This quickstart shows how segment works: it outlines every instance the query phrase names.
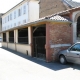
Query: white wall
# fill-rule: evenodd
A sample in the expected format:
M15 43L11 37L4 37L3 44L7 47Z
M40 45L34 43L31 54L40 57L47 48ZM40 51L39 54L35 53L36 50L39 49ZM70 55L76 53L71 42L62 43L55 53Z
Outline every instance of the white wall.
M15 44L13 43L8 43L8 48L14 50L16 50Z
M17 51L27 55L27 50L28 52L28 56L31 56L31 46L29 45L20 44L16 44Z
M7 14L3 19L2 17L2 30L6 30L14 27L19 26L19 21L21 26L23 23L24 25L23 20L27 20L25 21L28 22L28 6L27 1L26 3L22 5L16 9ZM10 19L10 14L12 14L12 20L10 20L8 22L8 18L7 18L7 22L5 24L5 18L7 17L8 17L9 14L9 19ZM26 14L23 14L23 8L26 4ZM21 16L18 16L18 9L21 9ZM16 18L14 20L14 13L16 10ZM14 25L16 22L16 26ZM4 21L4 25L3 23Z
M16 27L27 23L32 21L34 21L39 18L39 4L38 4L38 1L30 1L30 2L28 2L27 1L26 2L15 8L13 8L13 10L12 10L2 16L2 31L4 31L14 27ZM18 16L18 9L21 9L21 16ZM23 7L26 6L26 14L23 14L23 10L25 9ZM8 21L8 15L9 15L9 19L10 19L10 14L12 14L12 20L10 20ZM14 19L14 13L16 11L16 18ZM7 22L5 23L5 17L7 19ZM26 23L24 23L24 20L26 20ZM19 24L19 23L21 23ZM6 17L7 17L7 18ZM16 24L16 25L15 25Z
M6 47L7 49L7 43L6 42L2 42L2 47Z
M39 6L38 1L34 2L35 1L31 1L29 4L29 22L39 19Z

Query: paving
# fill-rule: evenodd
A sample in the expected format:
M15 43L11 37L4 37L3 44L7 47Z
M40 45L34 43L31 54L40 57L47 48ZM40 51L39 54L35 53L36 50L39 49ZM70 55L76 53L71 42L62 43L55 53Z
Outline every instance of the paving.
M72 64L69 63L65 65L61 65L61 64L57 62L53 62L47 63L47 62L40 59L30 57L21 53L5 48L2 48L1 46L0 51L0 80L80 80L80 65Z

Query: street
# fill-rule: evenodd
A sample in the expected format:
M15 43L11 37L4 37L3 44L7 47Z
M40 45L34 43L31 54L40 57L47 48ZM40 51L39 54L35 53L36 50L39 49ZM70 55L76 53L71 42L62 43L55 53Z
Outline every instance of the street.
M0 80L80 80L80 65L71 64L61 65L60 63L56 62L54 62L48 63L42 60L35 58L29 57L26 55L20 54L22 53L17 52L7 49L7 50L4 48L0 48Z

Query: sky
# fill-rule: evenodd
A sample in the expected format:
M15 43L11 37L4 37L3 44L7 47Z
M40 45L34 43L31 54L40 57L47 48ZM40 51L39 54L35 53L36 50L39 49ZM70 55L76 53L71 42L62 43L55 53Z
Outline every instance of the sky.
M9 10L20 2L24 0L0 0L0 13L4 13L8 11Z
M13 7L17 4L23 0L0 0L0 13L4 13L11 9ZM72 1L80 2L79 0L74 0Z
M73 1L80 2L79 0L71 0Z

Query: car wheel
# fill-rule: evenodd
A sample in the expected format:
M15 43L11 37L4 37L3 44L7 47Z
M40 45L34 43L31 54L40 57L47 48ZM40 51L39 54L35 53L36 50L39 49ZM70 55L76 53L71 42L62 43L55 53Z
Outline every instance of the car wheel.
M62 64L66 64L66 59L62 54L59 59L60 63Z

